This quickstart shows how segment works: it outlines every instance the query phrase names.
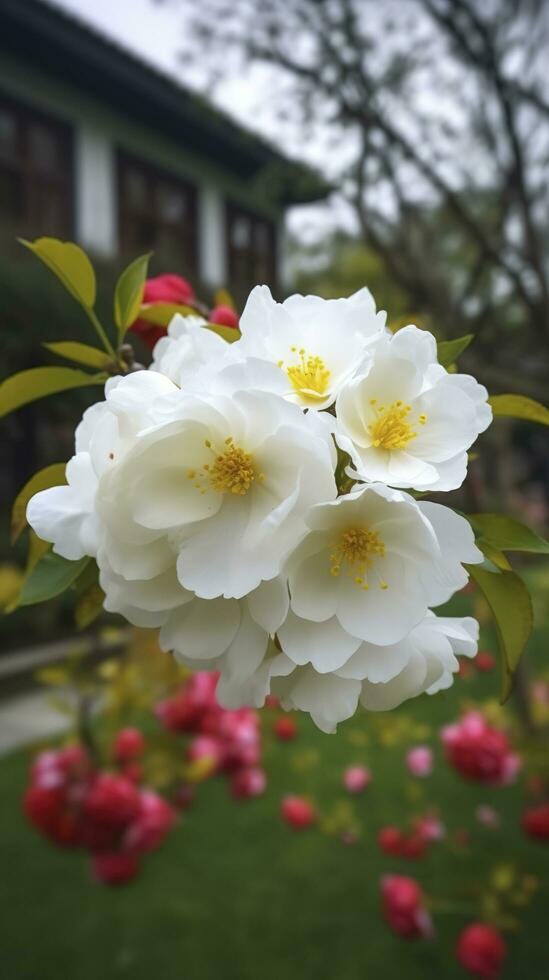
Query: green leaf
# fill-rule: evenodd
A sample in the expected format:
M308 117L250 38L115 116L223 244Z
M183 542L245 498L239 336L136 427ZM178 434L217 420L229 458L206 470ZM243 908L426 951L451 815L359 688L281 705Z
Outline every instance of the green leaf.
M105 351L79 342L62 341L60 342L48 342L43 344L44 347L56 355L68 360L90 367L101 369L106 369L111 363L111 358Z
M88 556L76 561L70 561L52 552L48 552L36 565L24 583L20 594L18 607L33 605L55 597L66 591L77 579L91 560Z
M11 543L15 542L26 525L26 511L27 505L32 496L42 490L61 485L66 483L65 475L66 463L57 463L46 467L34 474L18 493L12 508L10 529Z
M497 514L489 513L466 515L472 526L479 535L481 540L502 551L521 551L542 554L549 554L549 542L522 523L512 518Z
M57 277L63 284L70 294L81 304L89 309L94 307L96 295L96 283L94 270L89 259L83 250L73 243L65 242L52 238L43 237L32 242L22 239L18 240L39 258Z
M482 591L494 617L502 661L501 682L501 699L502 703L508 698L512 690L514 674L525 648L533 627L533 613L531 600L527 587L517 574L512 571L490 572L473 564L466 568Z
M143 320L154 325L167 328L172 319L177 314L184 316L195 316L200 315L197 310L192 307L173 303L157 303L142 305L138 313L139 319Z
M446 367L454 363L457 359L467 348L474 339L474 334L469 334L453 340L441 341L437 342L437 352L439 364Z
M549 425L549 408L531 398L522 395L510 394L492 395L488 400L493 410L494 416L503 416L527 420L546 425Z
M104 384L107 374L89 374L77 369L62 367L39 367L17 373L6 379L0 386L0 418L24 405L28 404L48 395L77 388L98 384Z
M143 295L149 262L152 252L137 258L123 271L116 285L114 299L114 319L119 331L119 342L123 339L125 332L138 316L143 302Z
M240 338L241 334L239 329L216 324L208 323L205 324L205 328L215 333L228 343L232 343L236 341Z

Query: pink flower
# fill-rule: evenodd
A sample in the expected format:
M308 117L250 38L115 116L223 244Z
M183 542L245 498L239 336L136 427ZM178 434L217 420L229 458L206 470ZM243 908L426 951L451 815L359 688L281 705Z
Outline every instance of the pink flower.
M316 822L316 814L313 805L302 797L294 796L286 796L283 800L281 806L281 815L284 820L292 829L299 830L308 828Z
M123 829L135 818L139 810L140 800L138 791L133 783L124 776L105 772L99 773L86 799L84 809L86 820L105 827L117 829Z
M236 799L249 799L261 795L265 790L267 782L265 773L262 769L255 767L241 769L234 773L231 778L230 786L232 794Z
M372 778L370 770L364 766L360 765L355 765L347 768L343 775L343 783L346 790L350 793L357 794L362 792L370 783Z
M412 775L422 778L428 776L432 772L433 764L433 754L431 748L427 746L421 745L409 750L406 757L406 764L409 771Z
M506 945L500 932L492 926L479 922L475 922L466 927L459 936L456 953L458 960L462 966L475 976L480 977L484 980L496 980L506 955Z
M192 739L188 747L186 755L189 762L199 762L209 763L209 774L219 772L223 765L224 759L224 749L222 741L215 737L207 735L200 735Z
M502 730L490 726L481 713L472 711L465 715L455 724L442 728L441 739L445 748L447 760L465 779L493 785L508 785L514 781L521 766L521 759L517 754L512 752L507 736Z
M418 882L414 879L409 877L396 875L386 875L381 880L381 888L382 910L385 919L396 934L406 938L431 937L433 933L432 923L424 903L424 895Z
M196 299L193 288L187 280L175 274L165 274L146 280L143 298L143 305L167 304L192 305ZM145 320L137 319L129 329L140 335L150 349L154 348L157 341L166 334L166 328L157 326Z
M123 844L124 849L135 854L141 854L157 849L165 839L175 822L175 813L171 806L161 797L151 790L142 790L139 799L139 811L125 833Z

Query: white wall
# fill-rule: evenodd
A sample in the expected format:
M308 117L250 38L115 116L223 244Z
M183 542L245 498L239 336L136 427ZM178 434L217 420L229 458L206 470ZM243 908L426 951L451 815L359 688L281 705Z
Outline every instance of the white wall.
M199 264L202 279L208 285L215 287L227 285L227 266L226 243L225 208L223 197L217 189L210 184L203 184L199 189L198 206Z
M76 236L81 245L97 255L107 257L117 253L117 212L116 163L114 149L111 142L100 129L92 124L80 123L75 129L75 194Z

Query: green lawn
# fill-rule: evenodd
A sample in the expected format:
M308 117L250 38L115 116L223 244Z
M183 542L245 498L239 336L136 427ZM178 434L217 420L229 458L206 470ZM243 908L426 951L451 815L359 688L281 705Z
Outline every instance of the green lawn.
M549 848L528 842L516 828L524 793L520 786L492 791L465 784L448 771L437 748L435 773L423 782L404 776L405 743L383 748L369 719L363 714L341 727L338 737L322 735L300 719L300 735L295 743L275 743L267 733L265 762L270 780L265 797L245 804L233 803L222 780L203 785L196 804L162 850L146 859L141 877L126 888L108 889L91 882L85 854L60 852L27 826L19 810L29 754L18 754L0 762L3 802L0 817L2 851L1 972L2 980L152 980L377 980L382 977L445 980L466 976L452 959L455 937L467 915L435 914L437 941L408 943L393 937L378 912L378 878L388 870L417 875L429 893L465 902L471 886L480 886L492 867L508 859L540 879L540 887L524 916L524 928L509 940L510 953L503 978L547 977L547 911L549 876ZM279 799L286 791L313 795L321 814L329 818L340 802L351 799L341 789L341 770L352 762L367 762L375 778L369 790L351 803L362 832L359 842L351 846L318 828L294 834L278 819ZM450 835L459 827L471 830L471 847L459 849L447 841L435 846L422 862L398 861L379 854L375 841L377 829L386 822L404 823L408 814L437 804ZM492 673L469 682L459 679L451 693L421 700L389 716L397 730L402 719L429 725L434 745L438 725L454 717L465 698L488 698L496 694L497 678ZM482 829L473 817L477 803L492 803L502 815L500 831ZM538 633L536 657L542 657L548 637L547 630ZM274 715L265 711L263 724L268 733Z

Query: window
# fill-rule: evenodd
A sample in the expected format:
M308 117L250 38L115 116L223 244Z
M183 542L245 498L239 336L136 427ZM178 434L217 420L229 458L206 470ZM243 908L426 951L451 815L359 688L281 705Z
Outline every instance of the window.
M242 301L254 285L264 283L276 289L275 229L272 222L232 204L227 204L227 213L228 287L234 292L238 300Z
M70 129L57 121L0 95L0 210L3 244L9 245L18 236L33 238L44 235L68 239L72 236L73 216L73 164L72 141Z
M197 276L197 251L196 190L192 185L177 177L159 170L152 166L124 155L120 155L118 171L119 177L119 233L120 249L123 256L133 258L148 251L153 251L152 267L157 273L170 272L185 275L192 279Z

